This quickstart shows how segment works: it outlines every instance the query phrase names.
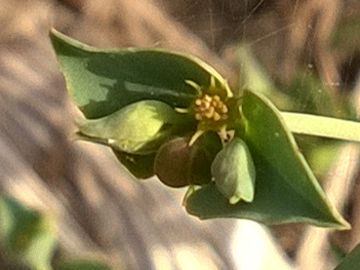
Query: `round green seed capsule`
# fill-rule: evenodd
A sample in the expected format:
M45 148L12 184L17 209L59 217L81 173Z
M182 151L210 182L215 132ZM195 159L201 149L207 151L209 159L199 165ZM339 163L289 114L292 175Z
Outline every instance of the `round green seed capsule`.
M154 170L160 181L166 185L172 187L183 187L188 185L187 173L189 150L187 146L187 139L179 137L181 138L176 138L168 142L161 146L156 156L154 166Z
M215 157L222 147L220 137L214 132L208 132L199 138L193 145L189 146L189 141L190 137L180 137L171 140L161 146L155 158L154 169L155 173L163 184L172 187L183 187L192 184L200 185L208 183L211 181L211 164Z

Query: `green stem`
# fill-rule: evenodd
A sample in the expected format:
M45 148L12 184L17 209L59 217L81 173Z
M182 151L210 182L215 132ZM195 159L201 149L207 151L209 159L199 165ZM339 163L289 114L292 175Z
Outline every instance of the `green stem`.
M356 142L360 142L360 122L339 119L335 118L320 116L309 114L296 113L286 112L281 112L282 116L285 121L287 127L294 133L324 137L343 140Z

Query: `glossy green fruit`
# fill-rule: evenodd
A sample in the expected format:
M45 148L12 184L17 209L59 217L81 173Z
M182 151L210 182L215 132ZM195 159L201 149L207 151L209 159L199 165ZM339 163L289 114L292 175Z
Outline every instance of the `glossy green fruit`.
M212 177L210 168L212 162L216 155L221 149L222 145L219 136L214 132L208 132L203 135L191 146L189 146L190 137L180 137L173 139L161 146L156 156L154 167L155 173L158 177L165 185L173 187L183 187L191 184L202 185L210 182Z

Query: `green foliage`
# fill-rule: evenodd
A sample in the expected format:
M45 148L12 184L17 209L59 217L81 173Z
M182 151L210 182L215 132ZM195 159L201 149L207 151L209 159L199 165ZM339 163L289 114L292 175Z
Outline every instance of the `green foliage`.
M336 270L353 270L360 269L360 245L359 245L355 247L343 260L335 269Z
M224 87L224 79L208 65L193 56L187 56L177 53L171 53L157 49L150 50L133 48L116 50L100 50L80 43L52 29L50 37L62 71L65 77L70 96L88 119L106 116L131 103L146 99L158 100L179 107L187 107L196 95L195 89L185 81L189 80L203 86L210 86L210 76L215 77L216 85Z
M360 44L360 17L356 11L352 13L350 12L348 13L352 14L345 19L344 19L337 25L335 30L332 34L332 43L333 47L334 47L340 51L345 52L359 52Z
M113 149L131 154L151 154L170 136L179 125L180 127L184 117L176 112L168 104L155 100L146 100L136 102L126 106L119 110L105 117L93 120L85 120L78 123L79 133L80 136L85 135L87 140L91 141L92 137L96 142L100 141L112 147Z
M53 270L52 263L54 254L58 243L55 222L51 217L43 214L38 211L28 208L12 198L8 197L0 197L0 252L2 262L8 264L11 269L49 270ZM104 264L96 261L80 260L69 262L60 262L60 266L55 268L55 270L110 270L110 268Z
M260 92L280 100L280 104L291 105L291 100L285 95L275 91L275 86L263 72L259 75L258 68L250 58L246 58L246 48L238 53L243 56L245 81L241 83L252 91L236 91L233 97L225 80L216 71L200 60L191 56L162 50L131 49L109 50L99 50L77 42L53 30L50 35L71 97L87 119L84 125L80 125L80 134L85 139L112 147L121 163L138 178L146 178L156 174L164 184L173 187L191 186L184 201L188 212L201 218L235 217L252 219L267 224L302 222L339 229L346 229L350 226L331 205L298 148L291 132L349 140L349 128L359 129L360 123L349 122L316 116L285 114L280 113L270 100L256 93ZM336 123L346 130L336 134L327 126ZM210 130L218 138L208 140ZM358 140L360 134L355 134L352 140ZM303 125L295 125L302 120ZM184 113L178 118L178 112ZM171 132L167 133L170 125Z
M350 102L346 96L333 96L333 91L327 86L323 84L319 78L315 75L314 70L310 64L307 69L297 73L289 84L283 85L274 83L254 57L249 47L242 44L238 50L238 59L241 68L240 79L240 87L244 89L249 89L257 93L261 93L270 99L279 109L294 112L301 112L299 119L301 122L292 121L283 115L285 121L288 128L296 134L295 138L299 147L316 175L320 177L326 173L331 165L341 144L340 142L333 140L325 139L325 137L331 137L333 132L342 133L341 129L335 127L336 122L326 126L324 123L317 127L317 132L321 137L302 136L305 135L318 135L309 129L305 120L301 117L303 113L325 116L353 119L355 114ZM296 126L300 128L297 133Z
M254 200L250 203L239 203L231 206L221 195L214 185L209 185L197 190L189 195L186 202L188 212L203 218L229 217L246 218L269 224L273 224L293 222L308 222L319 226L334 227L340 229L347 229L349 225L328 202L321 188L298 149L292 135L286 127L277 109L265 98L248 91L244 93L242 109L245 123L245 139L251 152L256 167L256 183Z
M13 199L4 197L0 199L0 230L1 248L9 259L17 263L17 264L27 266L34 270L51 270L50 262L56 246L56 237L54 225L52 221L49 217L43 216L38 212L30 209L23 206Z

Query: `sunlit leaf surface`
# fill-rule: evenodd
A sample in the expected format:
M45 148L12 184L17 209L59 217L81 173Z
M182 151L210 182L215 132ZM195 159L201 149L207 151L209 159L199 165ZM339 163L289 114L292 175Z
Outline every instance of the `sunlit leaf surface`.
M214 184L199 189L187 196L186 207L189 213L204 219L209 218L230 217L251 219L268 224L274 224L294 222L304 222L326 227L331 227L339 229L348 229L349 225L331 205L296 145L294 138L287 128L277 109L265 98L248 91L244 95L242 110L245 120L245 140L249 147L254 160L256 171L255 197L252 203L241 202L234 205L229 204L227 199L219 192Z
M64 75L69 93L86 118L97 118L108 115L133 102L145 99L159 100L167 103L172 106L187 107L197 93L195 89L185 81L191 81L204 87L209 87L211 75L215 78L216 85L223 88L227 85L222 77L212 68L196 57L170 52L158 49L138 49L132 48L112 50L102 50L91 47L74 40L52 29L50 35L60 66L61 70Z

